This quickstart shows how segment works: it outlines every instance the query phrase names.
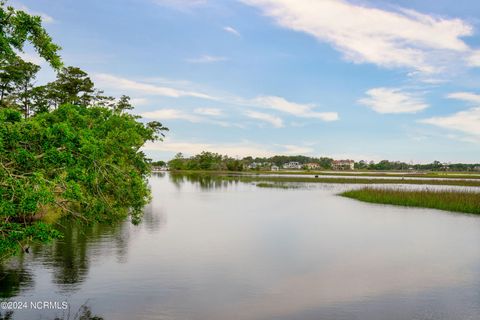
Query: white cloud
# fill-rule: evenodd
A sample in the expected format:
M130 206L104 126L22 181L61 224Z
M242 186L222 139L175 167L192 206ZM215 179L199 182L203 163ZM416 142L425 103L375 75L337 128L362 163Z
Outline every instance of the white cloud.
M470 56L467 57L467 62L470 66L475 67L480 67L480 50L476 50L472 52Z
M236 36L241 36L240 32L234 28L230 26L225 26L223 29L223 30L232 34Z
M220 56L202 55L202 56L195 58L191 58L186 60L187 62L192 63L196 63L200 64L207 63L212 63L226 61L228 60L228 58Z
M245 115L250 118L259 120L272 124L274 127L279 128L283 127L283 123L282 119L276 116L264 113L253 111L246 111Z
M480 94L478 94L467 92L456 92L447 95L447 98L459 100L474 103L480 103Z
M268 16L274 19L280 26L309 34L320 41L329 43L342 53L346 59L358 63L371 63L384 67L404 67L426 73L433 73L441 71L445 64L445 60L457 60L459 55L464 56L471 54L471 48L460 38L473 35L472 25L460 19L449 19L420 13L416 11L399 8L389 11L363 5L357 5L345 0L324 0L320 1L302 0L240 0L246 4L258 7Z
M143 149L149 151L159 151L175 153L181 152L188 156L197 154L203 151L215 152L224 155L228 155L232 157L244 157L248 156L259 157L268 157L276 155L294 155L311 153L313 149L286 145L277 144L275 145L262 145L251 141L245 140L235 142L219 143L212 143L190 142L171 140L167 138L162 142L148 142Z
M314 150L313 148L304 146L294 145L280 145L284 150L284 154L295 155L304 155L312 153Z
M201 117L187 113L183 111L175 109L161 109L153 111L147 112L139 114L143 117L148 119L169 120L184 120L195 123L201 122L203 120Z
M187 88L192 87L191 82L181 81L174 81L162 78L148 79L148 81L136 81L121 77L109 74L100 73L92 76L96 84L103 89L129 94L137 97L142 95L155 96L163 96L176 98L183 97L191 97L218 101L229 104L240 106L254 107L274 110L289 114L299 118L318 119L324 121L335 121L339 119L338 113L334 112L319 112L315 111L316 106L312 104L302 104L289 101L282 97L276 96L260 96L252 99L239 97L234 95L215 96ZM260 120L264 120L273 124L277 127L284 126L280 118L260 112L254 112L250 114L251 118L255 117ZM193 112L207 116L220 115L221 110L216 108L197 108ZM141 104L147 102L141 100Z
M140 117L141 116L147 119L153 119L158 120L163 122L167 120L181 120L190 122L195 123L206 123L220 126L225 127L231 127L244 128L244 126L240 124L236 123L232 123L224 121L220 121L210 118L215 117L221 114L221 110L217 109L201 109L200 107L201 113L198 108L191 112L185 111L177 109L170 108L161 109L140 113Z
M46 64L46 61L39 56L39 55L35 53L25 52L18 52L18 54L24 61L29 62L35 64L39 66L42 66Z
M134 107L137 106L141 106L145 105L149 103L149 100L145 98L132 98L131 97L130 102Z
M293 115L297 117L312 118L319 119L325 121L334 121L339 119L337 112L317 112L313 111L314 106L312 105L301 104L288 101L284 98L276 96L260 96L252 100L253 104L262 107L270 108L279 111Z
M221 109L215 108L197 108L193 111L196 113L201 115L210 116L215 116L213 117L221 116L223 113Z
M465 133L469 135L476 136L476 142L480 136L480 107L477 107L462 111L449 116L438 117L434 117L427 119L420 120L421 123L429 124L432 125L447 129L459 131Z
M364 105L379 113L386 114L411 113L415 113L430 107L425 102L412 94L404 92L400 89L396 88L385 88L381 87L371 89L366 92L368 97L358 100L359 103Z
M135 81L107 74L94 74L93 77L96 84L100 87L105 89L120 90L124 90L126 91L154 95L164 96L176 98L181 97L193 97L212 100L216 98L203 93L192 91L182 90L174 88Z

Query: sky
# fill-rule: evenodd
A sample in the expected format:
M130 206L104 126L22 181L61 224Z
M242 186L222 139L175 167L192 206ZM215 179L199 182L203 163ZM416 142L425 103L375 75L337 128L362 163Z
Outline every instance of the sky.
M164 141L146 144L144 150L153 160L169 160L176 152L192 155L205 150L237 157L251 156L292 155L325 156L341 159L376 161L384 159L425 163L434 161L480 163L480 2L468 0L396 0L118 0L10 0L9 4L43 17L47 30L61 47L65 64L79 67L88 72L98 88L117 97L123 94L131 96L135 111L147 121L159 121L170 129ZM23 57L45 67L37 79L39 83L54 80L54 73L28 47Z

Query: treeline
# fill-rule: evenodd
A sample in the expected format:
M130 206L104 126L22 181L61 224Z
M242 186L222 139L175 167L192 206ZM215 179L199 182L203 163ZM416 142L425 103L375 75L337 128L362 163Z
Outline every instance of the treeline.
M442 163L439 161L435 161L431 163L427 164L409 164L404 162L383 160L377 163L373 162L360 161L355 163L355 168L363 170L377 170L382 171L397 170L402 171L406 170L427 171L480 171L480 164L449 163Z
M244 171L244 162L240 160L234 159L227 156L223 156L217 153L207 152L205 151L201 153L191 157L185 158L183 154L181 153L176 154L174 158L168 162L168 166L170 170L200 170L229 171Z
M313 163L317 163L323 168L327 169L331 167L333 159L329 158L317 158L298 155L299 156L275 156L267 158L258 157L254 158L250 156L242 159L234 159L234 158L216 153L206 151L191 157L186 157L181 153L176 154L174 158L167 163L170 170L206 170L229 171L242 171L252 168L253 163L256 170L269 170L275 165L280 167L289 162L299 162L300 164ZM158 162L159 164L163 162Z
M249 156L241 159L235 159L226 155L205 151L192 157L185 157L182 153L178 153L174 158L167 163L160 161L153 163L157 166L162 167L167 166L172 170L206 170L229 171L258 170L271 170L272 166L276 166L280 168L286 163L297 162L305 169L307 164L318 164L317 170L331 170L334 159L327 157L310 157L301 155L291 156L278 155L271 157L253 157ZM378 162L368 162L363 160L355 163L355 169L362 170L393 171L406 171L410 170L421 171L480 171L480 164L446 164L436 161L429 164L411 164L403 162L383 160Z
M60 47L54 43L41 24L41 18L7 6L0 0L0 260L21 247L27 250L31 241L47 241L62 235L46 222L46 217L68 216L87 222L116 220L132 215L134 221L140 217L142 207L148 202L150 195L146 180L150 171L150 161L140 149L146 141L162 139L164 128L160 122L140 123L138 117L125 112L133 108L128 97L124 96L117 100L112 97L104 96L102 91L98 90L85 72L75 67L64 67L59 53ZM56 80L45 85L35 86L35 78L41 67L24 60L17 54L28 41L57 73Z

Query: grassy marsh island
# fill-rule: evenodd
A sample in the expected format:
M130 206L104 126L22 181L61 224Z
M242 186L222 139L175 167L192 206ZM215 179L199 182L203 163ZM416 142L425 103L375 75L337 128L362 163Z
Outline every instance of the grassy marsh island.
M365 202L374 203L427 208L474 214L480 214L480 193L474 192L441 191L427 190L421 190L415 191L411 190L389 189L384 189L370 188L366 187L361 189L347 191L340 194L342 196L358 200Z
M268 188L287 189L295 189L299 188L298 186L294 185L288 185L281 183L271 183L259 182L261 183L257 183L256 186L262 188Z
M249 174L235 175L227 175L223 173L208 173L208 175L212 175L225 180L235 180L243 182L258 182L283 183L292 182L315 183L325 183L348 184L401 184L424 185L442 185L457 186L480 187L480 180L469 180L439 179L431 178L433 179L404 179L392 178L378 179L365 177L359 178L337 177L321 177L315 178L314 176L310 177L304 176L297 177L287 176L262 176Z

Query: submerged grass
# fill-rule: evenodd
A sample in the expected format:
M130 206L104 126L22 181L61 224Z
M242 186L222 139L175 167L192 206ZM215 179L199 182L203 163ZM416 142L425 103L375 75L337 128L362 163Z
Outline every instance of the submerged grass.
M260 182L262 183L257 183L256 186L262 188L269 188L288 189L296 189L299 187L294 185L290 185L275 183L264 183Z
M403 206L428 208L465 213L480 214L480 193L472 192L440 191L427 190L413 191L394 189L379 189L366 187L361 189L348 191L341 194L341 196L356 199L365 202L398 205Z

